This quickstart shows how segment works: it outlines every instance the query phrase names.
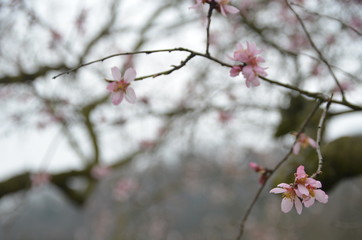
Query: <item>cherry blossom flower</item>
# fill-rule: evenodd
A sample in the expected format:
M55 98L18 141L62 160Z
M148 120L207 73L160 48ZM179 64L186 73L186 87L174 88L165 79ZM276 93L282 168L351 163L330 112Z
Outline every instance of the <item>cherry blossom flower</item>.
M218 116L218 118L219 122L224 124L229 122L232 118L233 116L232 112L228 111L219 111Z
M300 151L300 148L306 148L308 145L312 147L312 148L316 148L317 147L317 143L311 138L306 135L307 134L301 133L299 136L297 141L293 147L293 153L296 155L298 155Z
M106 166L97 165L95 166L91 169L91 175L96 179L100 179L104 177L105 177L111 173L111 168L110 168Z
M31 182L32 186L33 187L37 187L42 186L48 184L51 178L51 175L45 172L41 172L33 174L30 177Z
M283 193L283 199L281 204L281 208L282 212L287 213L292 209L294 204L298 214L301 214L303 205L308 208L314 204L316 200L322 203L328 203L328 195L324 191L320 189L322 186L321 182L309 177L306 173L302 165L297 168L295 175L295 180L293 184L289 184L283 183L277 185L277 187L270 190L270 193L276 193L274 194Z
M215 0L216 4L217 2L218 4L216 8L220 11L223 16L226 16L228 14L235 14L239 13L239 9L230 5L227 4L229 4L229 0Z
M112 93L112 103L115 105L119 105L122 101L124 97L128 102L132 104L136 102L136 95L133 88L131 87L130 86L131 82L135 79L136 75L136 71L132 68L128 68L125 72L123 79L120 71L116 66L111 69L114 80L114 81L110 82L107 87L107 90Z
M260 184L264 184L270 175L271 174L271 170L270 170L259 165L254 162L250 162L249 165L249 167L253 169L256 172L260 174L259 182Z
M283 194L283 198L281 204L281 208L282 212L287 213L295 206L296 210L299 215L302 213L302 203L295 191L295 190L292 185L284 183L282 183L277 185L277 188L270 189L270 193L278 194L281 193Z
M320 202L323 203L327 203L328 201L328 195L326 195L324 191L320 189L322 186L321 182L316 180L312 178L309 178L304 169L304 166L299 166L295 175L296 194L302 199L303 199L303 203L305 207L309 207L313 205L315 201L315 199Z
M150 140L142 140L139 144L140 148L143 150L150 150L156 146L156 141Z
M236 14L240 11L237 8L230 5L229 4L229 0L196 0L196 3L192 6L189 8L197 8L206 3L211 4L215 7L215 9L219 11L222 15L226 16L228 14Z
M117 200L122 201L126 200L137 190L139 185L137 181L133 179L129 178L123 178L125 179L120 179L116 184L114 190L114 195L116 199Z
M201 6L203 4L210 1L206 0L195 0L196 3L189 8L197 8Z
M265 71L266 68L261 67L259 64L266 61L262 56L255 56L261 53L261 50L257 49L255 44L251 44L247 41L247 46L245 49L241 43L237 44L237 48L234 52L232 59L235 61L241 62L243 64L236 65L231 68L230 73L230 77L235 77L242 73L246 80L246 87L255 86L259 86L260 82L257 76L266 76L267 74Z

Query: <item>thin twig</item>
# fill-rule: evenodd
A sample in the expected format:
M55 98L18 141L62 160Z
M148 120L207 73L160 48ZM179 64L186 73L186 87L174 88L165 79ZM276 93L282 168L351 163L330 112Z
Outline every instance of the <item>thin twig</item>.
M345 97L344 91L337 78L331 66L321 52L314 42L303 21L296 11L293 8L289 3L288 0L285 0L286 3L288 7L293 13L296 17L300 24L310 43L313 49L315 50L319 57L322 61L327 67L330 73L341 92L342 98L342 100L346 100Z
M154 74L139 77L135 80L140 80L148 78L156 77L160 75L164 75L172 73L174 71L179 69L185 65L192 58L196 56L202 57L208 59L221 65L222 66L231 68L233 65L224 62L207 54L191 50L186 48L178 47L179 48L165 49L151 50L147 50L131 52L126 52L114 54L83 64L68 70L57 75L53 77L53 79L72 72L76 71L81 68L89 65L97 63L102 62L111 58L128 55L143 54L149 54L165 52L186 52L191 54L184 60L185 64L181 64L180 67L174 67L170 70ZM263 80L272 84L276 85L298 92L303 95L324 101L328 101L328 96L325 95L319 92L309 92L294 86L276 81L265 77L259 76L259 78ZM341 101L332 99L332 103L343 105L357 111L361 111L362 107L351 103L344 99Z
M205 54L208 56L210 56L209 50L210 40L210 31L211 19L212 13L215 7L216 2L212 2L210 3L209 4L209 8L207 17L208 23L207 21L206 34L206 39L207 37L206 44L206 50Z
M194 56L195 58L195 54L191 53L185 60L181 61L182 62L178 65L174 65L170 70L168 70L153 74L140 77L136 78L135 81L144 80L142 79L151 78L155 78L162 75L166 75L170 74L175 71L181 68L186 65L186 63L192 59Z
M331 102L333 95L328 102L323 112L318 125L317 136L317 143L316 150L318 157L318 167L315 173L313 174L312 174L311 178L314 178L323 172L320 170L322 169L323 163L323 158L320 147L321 146L321 142L322 130L328 110L332 102Z
M291 5L296 6L302 9L306 12L310 14L316 15L316 16L330 19L338 22L342 24L342 26L343 26L350 29L356 33L357 34L361 36L362 36L362 32L359 31L359 30L352 26L348 24L337 18L330 16L318 13L319 12L312 11L307 9L303 6L299 4L295 3L292 2Z

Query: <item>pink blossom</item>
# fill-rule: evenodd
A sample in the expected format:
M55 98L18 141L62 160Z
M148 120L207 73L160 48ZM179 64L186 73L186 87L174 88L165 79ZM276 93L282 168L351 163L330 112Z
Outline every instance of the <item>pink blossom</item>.
M249 165L249 167L253 169L256 172L260 174L259 182L260 184L264 184L266 182L272 171L259 165L254 162L250 162Z
M93 167L91 171L91 175L95 178L97 179L101 179L101 178L105 177L111 173L111 168L110 168L106 166L97 165Z
M237 61L243 63L238 65L233 66L230 72L230 76L234 77L239 75L241 71L246 81L246 87L256 86L260 86L260 82L257 76L266 76L267 74L265 71L266 68L261 67L259 64L265 62L264 58L256 55L261 54L261 50L257 49L255 44L251 44L247 41L247 46L245 49L241 43L237 44L237 48L234 52L232 60Z
M284 183L282 183L277 185L277 188L270 189L270 193L278 194L281 193L283 194L283 198L281 204L281 208L282 212L287 213L293 208L293 204L295 206L296 210L299 215L302 213L302 203L300 199L298 197L292 185Z
M218 3L217 9L221 12L223 16L226 16L228 14L235 14L239 13L239 9L230 5L227 4L229 4L229 0L215 0L216 3Z
M322 186L321 182L316 180L312 178L309 178L307 174L305 173L304 166L299 166L295 175L296 194L303 200L303 203L305 207L309 207L313 205L315 201L315 199L320 202L323 203L327 203L328 201L328 195L326 195L324 191L320 189Z
M116 184L114 190L114 195L116 199L120 201L127 200L138 188L138 182L130 178L126 178L119 180Z
M123 79L120 72L120 71L116 66L111 69L114 80L114 81L110 82L107 87L107 90L112 93L112 103L115 105L119 105L122 101L124 97L128 102L132 104L136 102L136 95L133 88L131 87L130 86L131 82L135 79L136 75L136 71L132 68L128 68L125 72Z
M198 8L199 7L203 4L209 1L205 0L195 0L196 3L189 8Z
M298 138L297 142L294 144L293 149L293 153L296 155L298 155L300 151L300 148L306 148L308 145L312 147L312 148L316 148L317 147L317 143L311 138L306 135L307 134L301 133Z
M33 174L30 177L31 182L32 186L33 187L37 187L42 186L48 184L51 178L51 175L45 172L41 172Z
M224 123L224 124L228 122L232 119L233 115L231 112L227 111L219 111L219 113L218 118L219 122Z
M142 140L139 144L141 149L146 150L150 150L156 146L156 142L152 140Z
M256 172L260 172L265 171L265 168L261 166L254 162L250 162L249 165L250 169L251 168Z
M341 82L340 84L340 88L339 86L336 86L331 90L335 93L341 93L341 88L342 90L343 91L348 91L353 90L354 87L352 83L350 82Z
M277 185L277 188L273 188L270 193L283 193L283 198L281 206L282 211L285 213L289 212L292 208L294 204L299 215L301 214L303 205L308 208L314 204L316 200L322 203L328 203L328 195L324 191L320 189L322 186L321 182L309 177L306 173L302 165L297 168L295 175L295 180L293 184L289 184L283 183Z

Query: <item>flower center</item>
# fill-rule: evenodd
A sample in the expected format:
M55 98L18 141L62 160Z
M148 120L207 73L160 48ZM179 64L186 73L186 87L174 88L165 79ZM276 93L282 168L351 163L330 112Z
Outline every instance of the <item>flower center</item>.
M112 91L116 92L123 91L121 92L126 92L127 87L131 84L124 81L125 80L121 80L115 83L117 84L115 89Z

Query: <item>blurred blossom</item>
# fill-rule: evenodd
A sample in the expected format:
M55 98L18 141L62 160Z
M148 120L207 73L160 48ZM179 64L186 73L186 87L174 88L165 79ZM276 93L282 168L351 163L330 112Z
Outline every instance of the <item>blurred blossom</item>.
M149 150L155 147L156 143L155 141L149 140L144 140L139 143L141 144L139 144L141 149L144 150Z
M310 147L315 148L317 147L317 143L311 138L306 135L307 134L301 133L298 138L297 142L294 144L293 149L293 153L296 155L298 155L300 151L300 147L305 148L308 146L312 146Z
M83 8L76 19L75 24L77 29L79 33L84 34L85 32L85 24L88 14L88 10L84 9Z
M270 175L272 171L259 165L254 162L250 162L249 165L249 167L253 169L256 172L260 174L259 182L260 184L264 184Z
M114 192L114 196L116 200L121 201L127 200L138 188L138 183L136 180L129 178L123 178L125 179L120 179L116 184L113 190Z
M218 118L219 122L224 124L228 122L232 119L233 115L231 112L227 111L219 111L219 113Z
M341 88L344 91L349 91L353 89L354 87L352 83L350 82L343 82L341 83L340 84L340 88L339 86L335 86L332 90L333 93L341 93Z
M33 174L30 177L32 187L37 187L45 185L49 183L51 178L51 175L45 172L41 172Z
M106 166L97 165L93 167L91 171L91 174L94 178L99 179L100 179L107 176L111 173L112 169Z

